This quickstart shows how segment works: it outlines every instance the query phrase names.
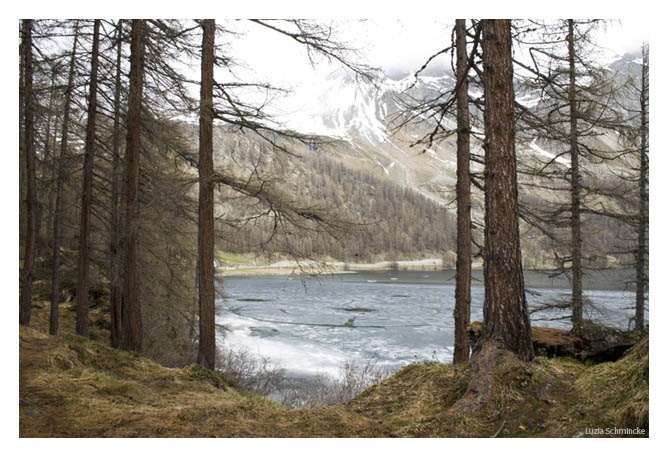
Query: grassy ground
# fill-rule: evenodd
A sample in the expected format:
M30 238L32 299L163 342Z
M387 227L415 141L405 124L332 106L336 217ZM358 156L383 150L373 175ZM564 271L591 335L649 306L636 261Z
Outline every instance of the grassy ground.
M531 363L523 363L506 353L492 375L491 397L473 413L467 414L458 408L458 401L472 395L468 390L473 370L469 364L455 366L436 363L414 364L369 389L348 403L312 409L289 409L265 398L240 392L218 375L195 365L179 369L166 368L136 354L117 350L107 346L108 334L104 329L106 309L91 309L91 320L94 339L85 339L72 334L74 315L68 303L61 305L61 335L54 337L48 335L48 306L35 309L30 327L19 327L20 355L19 429L21 437L490 437L568 437L583 435L587 428L644 428L648 435L648 338L644 340L618 362L589 366L571 359L538 357Z

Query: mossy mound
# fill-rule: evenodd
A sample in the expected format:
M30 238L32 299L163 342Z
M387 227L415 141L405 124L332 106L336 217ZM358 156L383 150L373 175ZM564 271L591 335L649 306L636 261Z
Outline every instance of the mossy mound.
M198 366L191 366L181 369L166 368L134 353L117 350L103 344L69 334L51 337L33 329L20 327L20 390L19 413L20 436L25 437L163 437L272 435L269 429L248 427L260 416L285 410L282 406L262 398L244 395L233 389L219 376ZM219 429L205 420L217 417Z
M606 363L593 366L581 377L576 381L575 386L584 400L581 409L593 415L600 414L599 423L605 428L624 428L628 429L641 428L648 432L649 425L649 340L646 336L621 359L612 363Z

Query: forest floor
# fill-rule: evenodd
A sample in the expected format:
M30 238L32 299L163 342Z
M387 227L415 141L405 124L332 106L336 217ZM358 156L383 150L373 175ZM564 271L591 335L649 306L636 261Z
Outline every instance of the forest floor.
M106 309L91 309L91 340L74 335L74 312L70 303L61 304L61 333L57 336L48 336L48 308L45 303L34 310L30 327L19 326L19 432L21 437L491 437L648 436L648 337L644 339L616 362L592 365L565 358L538 357L531 363L522 362L506 352L491 375L492 385L489 398L472 413L466 413L455 403L468 395L473 364L454 365L434 363L413 364L370 388L348 403L309 409L291 409L263 397L241 392L219 375L195 365L178 369L164 367L135 353L117 350L108 345L108 332L101 327Z

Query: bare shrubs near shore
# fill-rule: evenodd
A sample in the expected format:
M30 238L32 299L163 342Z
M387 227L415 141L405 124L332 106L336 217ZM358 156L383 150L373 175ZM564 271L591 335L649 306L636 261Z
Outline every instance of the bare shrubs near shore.
M278 390L284 385L285 379L285 370L274 363L268 358L260 356L256 356L243 349L227 348L219 348L217 350L217 361L216 365L217 371L223 375L227 380L235 385L240 389L248 392L267 396Z
M360 394L369 387L380 382L391 374L388 369L380 367L375 362L367 362L362 365L348 360L342 366L338 377L321 374L312 379L293 379L290 385L280 392L279 400L285 405L292 408L312 408L329 405L348 402Z
M253 354L243 349L223 347L217 349L217 359L216 370L242 391L269 397L291 408L311 408L347 402L356 397L366 389L391 375L391 371L372 362L361 364L349 360L343 364L337 377L324 374L320 374L312 378L286 376L286 370L268 358Z

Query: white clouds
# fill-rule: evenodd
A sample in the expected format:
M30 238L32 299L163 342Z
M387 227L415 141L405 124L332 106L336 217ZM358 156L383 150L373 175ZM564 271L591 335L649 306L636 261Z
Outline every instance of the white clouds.
M450 39L451 20L438 21L431 19L423 18L421 19L370 19L364 23L364 29L358 32L358 41L363 47L365 53L369 58L371 64L389 71L415 71L432 55L449 45ZM443 65L448 62L447 58L441 57L434 62L439 65Z
M451 39L452 18L436 20L426 16L418 18L376 18L364 20L348 19L337 19L330 21L335 29L337 38L359 49L361 55L370 65L380 67L391 73L416 71L432 55L448 46ZM339 66L316 59L319 64L315 70L310 66L305 49L288 38L245 21L235 21L235 28L246 33L243 37L230 43L234 53L260 76L292 85L318 78L335 70ZM642 41L647 38L647 25L639 19L624 19L619 21L610 20L602 30L600 38L601 45L619 54L639 49ZM435 66L448 66L450 56L442 56L435 60Z
M361 57L371 65L392 72L407 72L417 70L429 57L450 44L451 26L447 20L439 21L428 19L378 19L360 20L350 19L331 21L336 33L335 38L357 49ZM336 63L329 63L323 59L315 59L318 64L316 69L311 68L305 48L281 35L245 21L234 23L235 29L245 34L241 39L231 41L231 50L240 60L244 62L260 76L284 83L294 84L299 81L312 79L314 73L321 75L327 74L339 67ZM443 66L448 63L448 58L443 56L435 60L435 64Z
M600 36L601 44L615 52L622 54L629 52L639 51L643 41L649 41L649 25L647 19L629 18L618 20L610 20Z

